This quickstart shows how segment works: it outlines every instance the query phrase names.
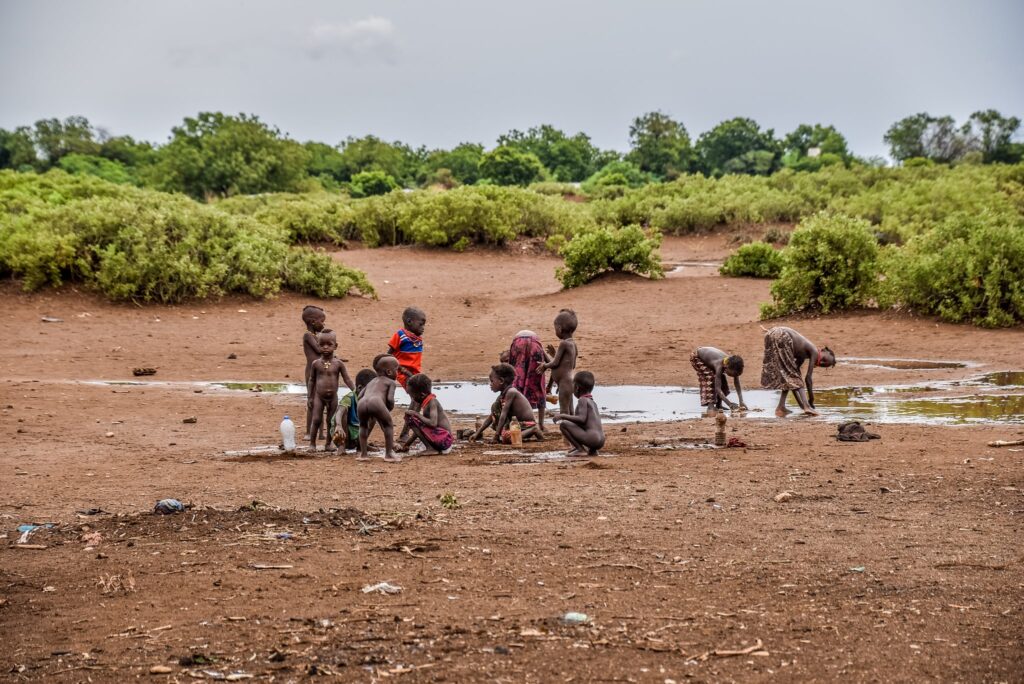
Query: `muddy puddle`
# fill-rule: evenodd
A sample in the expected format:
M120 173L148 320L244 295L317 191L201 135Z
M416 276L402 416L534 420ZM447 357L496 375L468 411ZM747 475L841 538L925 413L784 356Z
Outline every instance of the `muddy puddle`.
M892 358L850 357L841 357L838 364L845 364L895 370L934 370L967 368L978 365L971 362L963 361Z
M848 387L820 390L815 393L817 407L825 418L833 420L853 419L881 423L910 423L951 425L985 423L1024 423L1024 371L999 371L962 380L865 387ZM606 422L661 422L698 418L703 412L696 389L665 386L620 385L598 387L594 394ZM116 386L190 389L194 391L270 393L300 396L306 392L303 385L292 383L264 382L196 382L125 381L99 383ZM495 396L487 384L479 382L435 383L434 391L447 411L466 415L487 415ZM748 418L772 418L779 393L758 389L744 390ZM933 365L919 367L935 369L967 366L969 362L925 362ZM396 404L405 405L410 399L400 387L396 393ZM913 362L909 360L870 359L872 363L887 361ZM790 408L796 409L795 402L790 398Z

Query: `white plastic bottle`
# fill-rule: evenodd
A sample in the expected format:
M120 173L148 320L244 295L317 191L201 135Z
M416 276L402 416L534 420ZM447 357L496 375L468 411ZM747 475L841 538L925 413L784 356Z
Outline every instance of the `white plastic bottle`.
M295 433L295 427L289 416L286 415L280 425L280 432L284 449L286 451L292 451L296 448Z

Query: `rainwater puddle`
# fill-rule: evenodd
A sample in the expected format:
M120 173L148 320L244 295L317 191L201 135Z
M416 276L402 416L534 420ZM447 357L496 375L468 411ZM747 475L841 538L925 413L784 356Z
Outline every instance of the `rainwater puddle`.
M663 266L666 276L687 277L699 276L718 275L722 262L706 261L680 261L674 262L664 263Z
M965 368L976 364L964 361L937 360L891 358L849 357L841 357L838 363L896 370L929 370Z
M878 423L961 424L992 423L1024 424L1024 392L1015 388L1024 387L1024 371L1000 371L965 380L868 387L846 387L815 391L817 408L825 418L833 420L859 420ZM606 423L673 421L698 418L703 414L697 389L666 386L617 385L596 387L594 395ZM477 382L435 383L433 390L447 411L467 415L487 415L496 396L486 383ZM102 382L97 384L275 393L304 396L305 386L295 383L257 382ZM779 392L757 389L744 390L744 400L749 409L746 418L773 418ZM396 405L407 405L410 397L400 388L396 389ZM793 398L787 405L799 416ZM963 362L926 362L933 363L967 364Z

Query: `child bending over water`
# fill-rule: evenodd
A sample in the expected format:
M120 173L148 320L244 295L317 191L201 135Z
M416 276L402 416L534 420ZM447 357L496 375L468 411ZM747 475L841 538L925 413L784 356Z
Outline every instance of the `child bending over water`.
M500 411L494 416L496 406L492 407L492 416L487 419L482 427L472 436L471 440L479 439L487 427L492 427L495 431L494 443L511 443L511 437L508 427L513 417L521 423L523 439L533 438L539 440L545 439L536 421L531 407L525 396L514 387L516 372L512 366L506 363L501 363L492 367L489 379L492 391L500 393L496 405L500 405Z
M740 377L744 369L744 360L738 355L728 355L715 347L699 347L690 355L690 361L698 376L701 406L707 406L709 413L722 407L723 400L733 410L739 409L746 410L743 398ZM739 402L735 403L728 399L729 387L727 376L733 378Z

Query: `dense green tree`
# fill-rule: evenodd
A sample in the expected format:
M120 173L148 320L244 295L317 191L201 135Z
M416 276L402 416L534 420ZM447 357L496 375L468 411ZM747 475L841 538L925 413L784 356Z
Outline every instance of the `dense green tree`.
M525 133L514 129L498 138L498 146L506 146L534 154L551 173L554 179L561 182L580 182L597 170L596 162L600 153L585 133L578 133L570 137L560 130L546 124L531 128Z
M386 194L399 187L395 179L382 170L373 170L360 172L353 175L348 185L350 195L355 198L360 198Z
M653 178L651 174L640 170L634 163L624 161L615 161L605 165L583 183L583 188L588 192L594 192L609 186L628 187L639 187L648 183L652 182Z
M318 178L327 185L334 185L347 179L345 160L337 148L321 142L310 141L302 144L308 155L306 170L309 175Z
M59 160L57 167L71 174L83 174L95 176L114 183L127 184L133 184L137 181L130 170L121 162L98 156L73 153L65 155Z
M993 109L974 112L967 122L971 132L972 146L977 148L982 154L984 163L1002 162L1007 163L1016 163L1021 161L1022 144L1012 142L1014 136L1020 128L1021 120L1017 117L1004 117L997 111Z
M774 131L770 129L763 131L753 119L738 117L723 122L701 135L695 147L700 170L708 176L720 176L726 173L740 173L752 175L767 175L778 169L781 163L781 146L774 136Z
M479 167L481 177L500 185L516 185L525 186L544 178L545 170L543 165L535 154L521 151L509 146L500 146L482 156Z
M420 166L426 156L426 152L423 148L416 150L398 141L390 143L371 135L361 138L349 138L340 145L340 152L343 162L341 180L348 180L354 175L363 171L380 170L391 176L403 186L408 187L414 184Z
M38 163L37 153L33 142L31 129L22 125L11 132L0 128L0 168L26 169L35 167Z
M890 152L894 159L901 162L917 157L928 159L940 163L948 163L960 160L969 152L976 148L976 144L971 138L970 124L958 127L951 116L935 117L923 112L906 117L895 123L889 128L884 137L885 142L890 146Z
M800 124L794 131L787 135L783 142L784 153L782 165L796 170L813 171L827 165L838 163L848 164L853 161L853 156L849 152L846 139L832 126Z
M101 135L99 156L109 160L118 162L126 167L144 167L156 162L156 151L151 143L143 141L136 141L130 135L112 137Z
M158 173L163 189L184 192L197 198L296 190L305 177L308 154L303 147L262 122L257 117L243 114L232 116L219 113L204 112L193 118L186 118L181 126L172 129L172 140L161 149Z
M690 170L693 151L690 138L683 124L675 121L667 115L659 111L654 111L636 118L630 126L629 133L631 151L625 156L626 160L636 165L640 170L653 174L659 178L672 179Z
M450 150L435 150L427 154L426 158L421 167L418 179L419 185L427 185L437 183L450 187L456 184L474 184L480 177L479 165L484 153L484 149L482 145L471 143L462 143Z
M97 139L97 133L86 118L81 116L70 116L62 121L55 118L38 120L34 125L33 140L42 157L42 162L49 166L56 165L60 158L68 154L98 155L100 151L100 144Z

